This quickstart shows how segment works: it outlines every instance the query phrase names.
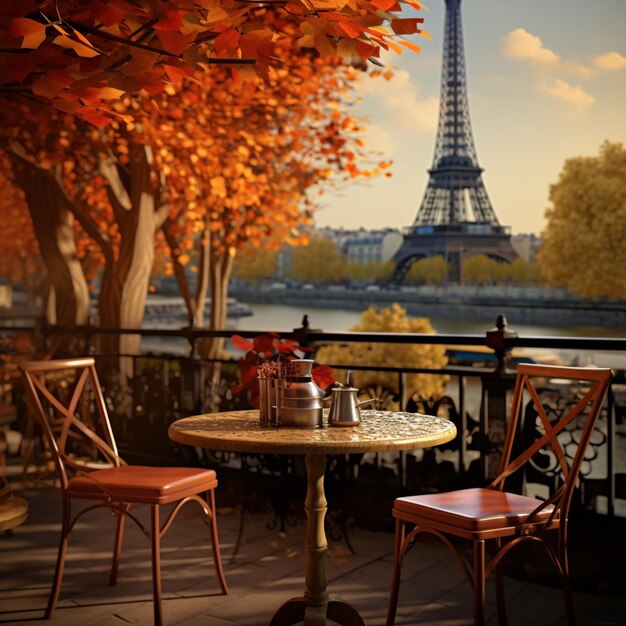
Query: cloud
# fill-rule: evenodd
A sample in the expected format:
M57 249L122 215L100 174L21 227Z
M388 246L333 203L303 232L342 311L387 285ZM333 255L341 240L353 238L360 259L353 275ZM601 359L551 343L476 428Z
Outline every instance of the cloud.
M396 69L391 79L387 80L380 78L366 78L358 84L358 90L370 100L382 114L381 118L389 120L386 126L399 128L403 134L417 134L429 133L436 129L437 125L439 102L438 97L431 96L423 99L419 97L418 86L412 81L409 72L400 69Z
M541 40L538 36L533 35L522 28L519 28L509 33L503 41L503 52L506 57L519 60L528 60L536 64L547 66L557 66L560 62L559 56L544 46Z
M539 90L556 99L574 106L580 110L589 108L595 101L594 97L587 93L578 85L574 86L562 80L556 79L551 85L543 84L538 86Z
M365 126L364 136L367 148L380 153L380 156L386 158L392 153L400 147L396 137L380 124L376 124L369 122Z
M626 68L626 57L625 57L615 51L594 57L593 62L595 66L603 70L614 71L620 70Z
M581 78L589 78L593 76L594 72L593 68L587 65L574 61L569 60L565 60L562 64L562 71L569 75L574 76Z
M531 62L545 70L555 70L570 76L586 79L592 78L599 70L610 71L617 71L626 68L626 57L614 51L596 56L587 63L583 63L569 59L564 59L550 49L546 48L539 37L528 32L522 28L517 28L508 34L503 40L503 53L505 57L512 59Z

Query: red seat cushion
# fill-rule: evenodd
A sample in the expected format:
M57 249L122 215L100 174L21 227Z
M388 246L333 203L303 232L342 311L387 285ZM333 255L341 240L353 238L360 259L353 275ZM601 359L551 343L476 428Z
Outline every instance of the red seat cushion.
M467 531L481 531L516 526L525 522L531 512L541 504L541 500L486 488L472 488L452 492L405 497L396 499L394 505L394 515L403 519L405 515L414 516L434 524L440 523ZM532 520L536 521L548 519L554 507L550 505Z
M217 486L216 471L207 469L173 467L122 466L108 469L98 470L73 478L69 482L69 495L74 498L105 499L110 496L114 501L160 504L174 501L193 494L197 494Z

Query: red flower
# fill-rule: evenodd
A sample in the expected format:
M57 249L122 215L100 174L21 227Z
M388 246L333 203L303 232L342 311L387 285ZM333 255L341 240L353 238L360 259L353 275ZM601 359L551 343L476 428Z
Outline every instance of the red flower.
M273 332L254 337L252 341L235 334L231 338L234 347L240 350L247 350L246 354L238 361L238 368L240 372L240 383L232 388L233 392L238 393L246 390L250 391L250 401L256 409L259 405L258 367L262 363L268 361L286 361L301 358L300 354L311 352L311 348L299 345L295 339L281 339L277 333ZM325 365L318 365L313 368L312 375L315 382L318 386L324 389L335 382L331 368Z

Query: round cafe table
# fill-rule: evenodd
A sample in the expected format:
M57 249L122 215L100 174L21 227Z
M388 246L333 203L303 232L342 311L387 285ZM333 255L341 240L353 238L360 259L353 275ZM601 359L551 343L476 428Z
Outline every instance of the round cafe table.
M252 410L201 415L180 419L169 426L168 437L179 443L216 450L249 453L304 454L307 473L307 492L304 505L307 518L305 545L307 560L304 596L289 600L279 608L270 621L269 626L292 626L302 621L307 626L324 626L327 618L343 626L365 626L360 614L349 603L336 599L330 599L327 590L326 563L327 543L324 528L324 519L327 507L324 491L324 475L326 464L326 455L375 452L386 452L430 447L450 441L456 436L456 429L453 423L445 419L412 413L368 410L362 412L362 424L350 427L296 428L260 426L258 411Z

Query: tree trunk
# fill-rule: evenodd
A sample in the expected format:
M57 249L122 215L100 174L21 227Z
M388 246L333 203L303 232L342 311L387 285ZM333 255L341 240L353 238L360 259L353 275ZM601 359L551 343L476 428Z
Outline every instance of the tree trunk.
M210 284L210 269L211 265L210 246L210 239L211 237L207 218L205 229L200 238L200 248L198 274L198 281L195 299L195 313L193 322L195 326L205 327L205 321L206 301Z
M110 182L109 195L120 231L121 243L117 262L107 263L101 289L99 304L100 324L105 327L140 328L143 321L145 305L154 258L154 235L165 219L166 211L164 207L157 208L150 181L151 155L148 146L130 144L129 176L122 178L116 162L102 162L101 171ZM141 338L137 335L124 335L120 337L112 337L107 346L110 351L131 355L140 353Z
M228 286L233 266L234 256L226 252L218 251L211 245L210 264L211 302L209 328L213 330L223 330L226 326L228 295ZM202 356L209 359L219 358L223 355L224 338L216 337L209 339L203 347Z
M38 242L42 259L46 268L51 286L51 296L47 313L48 322L62 326L70 326L86 324L89 318L89 295L88 286L80 262L76 256L76 249L73 230L73 217L69 201L52 173L40 168L14 153L10 153L12 158L15 180L24 192L33 224L34 232Z

